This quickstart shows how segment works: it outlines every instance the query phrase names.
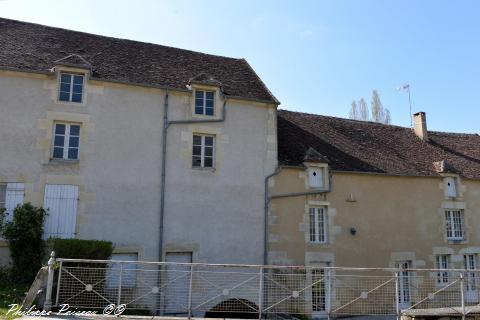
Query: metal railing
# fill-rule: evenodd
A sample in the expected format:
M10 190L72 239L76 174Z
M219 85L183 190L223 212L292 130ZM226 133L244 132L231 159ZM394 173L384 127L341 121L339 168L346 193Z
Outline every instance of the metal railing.
M54 307L67 304L71 307L87 309L103 309L108 305L124 305L133 312L186 316L262 318L297 318L305 316L314 317L381 316L450 316L463 317L480 312L480 270L436 269L349 268L329 267L318 268L306 267L184 263L164 263L146 262L60 259L52 259L49 263L49 286L46 307L51 300Z

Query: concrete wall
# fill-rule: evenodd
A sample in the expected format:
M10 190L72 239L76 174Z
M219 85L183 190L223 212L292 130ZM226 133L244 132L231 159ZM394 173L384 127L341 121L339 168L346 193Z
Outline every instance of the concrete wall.
M414 267L435 267L435 254L451 254L451 267L463 268L463 253L480 253L480 235L477 230L480 223L480 181L458 179L459 196L455 199L445 198L443 177L408 177L336 172L332 175L332 191L322 194L276 199L272 200L269 215L269 262L274 264L297 265L318 265L327 264L344 267L394 267L395 261L411 260ZM306 191L306 178L305 169L297 168L285 168L270 183L270 194ZM326 244L310 243L308 237L308 206L325 205L328 209L328 240ZM444 208L464 208L466 228L466 240L457 242L447 240L445 235L444 216ZM355 236L350 233L351 227L356 230Z
M77 105L57 102L58 85L56 75L45 75L5 71L0 71L0 182L22 182L26 184L25 200L39 206L43 204L45 183L72 184L80 186L76 228L76 237L84 239L97 239L113 241L118 252L136 252L141 259L158 261L162 127L165 90L95 81L86 81L84 103ZM165 242L167 251L193 251L194 261L261 263L262 250L258 245L262 238L260 226L263 220L263 177L273 171L276 163L275 105L262 103L233 100L227 103L228 114L225 123L171 126L168 135ZM81 123L80 161L76 162L51 161L50 156L54 120ZM217 134L217 159L215 171L191 169L191 132ZM170 91L170 118L177 120L190 118L193 104L192 92ZM4 251L0 255L0 262L5 263L5 243L1 243ZM217 101L217 117L223 101Z

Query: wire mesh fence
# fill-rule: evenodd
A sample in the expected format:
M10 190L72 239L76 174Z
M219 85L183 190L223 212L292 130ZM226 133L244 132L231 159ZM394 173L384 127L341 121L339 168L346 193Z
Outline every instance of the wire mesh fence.
M466 317L480 312L479 288L480 270L382 269L322 267L324 268L239 265L135 262L131 261L97 261L58 259L53 290L54 306L67 304L73 308L103 309L108 305L125 305L127 309L165 315L248 318L284 318L321 317L378 316L424 315Z

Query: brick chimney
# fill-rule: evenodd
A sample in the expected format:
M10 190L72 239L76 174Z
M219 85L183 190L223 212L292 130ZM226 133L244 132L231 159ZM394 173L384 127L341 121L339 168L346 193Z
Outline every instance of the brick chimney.
M426 120L426 116L425 112L418 112L413 115L414 125L414 131L417 136L424 141L428 141L428 136Z

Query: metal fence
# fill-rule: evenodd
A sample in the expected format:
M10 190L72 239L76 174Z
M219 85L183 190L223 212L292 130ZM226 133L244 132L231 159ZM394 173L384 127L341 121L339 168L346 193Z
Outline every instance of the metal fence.
M50 290L54 307L67 304L71 307L87 309L94 308L102 309L109 305L124 305L133 312L146 312L165 315L246 318L299 318L304 316L313 317L384 316L398 317L402 315L443 316L463 317L480 312L479 288L480 270L392 269L347 268L327 267L322 268L269 266L167 263L57 259L56 263L50 262Z

